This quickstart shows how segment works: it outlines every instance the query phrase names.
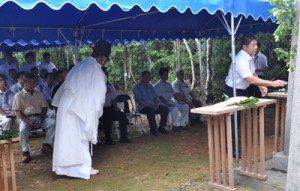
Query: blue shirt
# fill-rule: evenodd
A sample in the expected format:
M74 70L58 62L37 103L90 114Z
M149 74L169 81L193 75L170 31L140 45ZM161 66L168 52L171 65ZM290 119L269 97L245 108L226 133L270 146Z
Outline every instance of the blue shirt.
M146 88L140 81L134 88L133 90L134 96L134 98L138 107L139 112L140 111L146 106L143 106L139 105L137 101L138 99L142 99L145 102L149 104L154 105L154 98L158 97L157 96L153 87L151 84L147 84Z
M10 90L15 94L22 90L23 88L21 84L19 83L17 83L11 87Z
M5 111L6 113L10 113L12 111L12 107L14 96L13 92L8 89L5 91L0 91L0 105L1 109Z

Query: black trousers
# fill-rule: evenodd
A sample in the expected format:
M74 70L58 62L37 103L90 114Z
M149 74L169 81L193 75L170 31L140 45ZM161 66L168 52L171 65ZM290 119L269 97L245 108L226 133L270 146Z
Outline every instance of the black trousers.
M118 111L114 111L116 110L112 107L104 107L103 110L103 114L100 120L103 124L104 128L105 136L108 137L112 134L112 121L117 121L119 122L120 134L120 139L127 137L127 128L126 126L127 122L126 115L124 112Z
M152 107L145 107L139 112L147 115L148 122L151 130L156 130L157 128L156 120L155 118L155 114L160 114L160 127L165 127L167 124L167 119L169 111L169 109L167 107L159 105L159 109L155 111Z
M262 97L261 94L260 90L259 90L258 86L254 85L250 85L247 89L248 97L253 96L254 97L261 98Z

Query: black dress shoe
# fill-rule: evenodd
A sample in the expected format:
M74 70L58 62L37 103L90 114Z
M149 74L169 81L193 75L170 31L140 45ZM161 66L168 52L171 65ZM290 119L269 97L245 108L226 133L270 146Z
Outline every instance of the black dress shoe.
M187 127L185 126L181 126L179 127L181 131L187 130Z
M151 128L150 133L151 134L156 136L157 135L157 131L156 130L152 130Z
M164 127L160 127L159 126L158 131L163 134L167 134L167 132Z
M108 145L113 145L114 143L114 141L110 138L106 138L105 140L105 144Z
M172 131L177 132L181 132L181 131L180 127L174 126L173 125Z
M131 143L131 141L127 138L129 137L123 137L125 138L121 138L119 142L122 143Z

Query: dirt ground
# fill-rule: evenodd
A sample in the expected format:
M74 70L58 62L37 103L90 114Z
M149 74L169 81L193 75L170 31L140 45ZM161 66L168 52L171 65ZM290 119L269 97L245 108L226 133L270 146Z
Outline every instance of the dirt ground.
M201 180L204 184L190 190L208 190L207 185L209 173L207 127L205 121L204 124L190 126L188 130L178 133L170 132L166 135L153 136L148 134L133 138L131 144L121 144L117 142L113 145L109 146L104 144L99 144L94 147L93 166L101 172L97 175L92 177L89 181L58 176L51 171L52 159L52 155L40 155L40 146L44 138L42 135L36 138L31 138L30 142L32 150L31 152L33 159L29 164L22 164L20 147L17 142L14 146L16 174L18 190L23 191L52 190L63 190L98 191L103 190L107 191L116 190L180 190L184 185L197 180ZM274 106L266 108L265 117L265 137L266 153L271 153L273 149L274 129Z

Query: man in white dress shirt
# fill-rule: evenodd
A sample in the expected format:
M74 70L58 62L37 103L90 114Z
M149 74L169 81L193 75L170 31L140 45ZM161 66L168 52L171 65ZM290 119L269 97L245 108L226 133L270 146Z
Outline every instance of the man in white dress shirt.
M267 95L267 87L282 87L287 85L287 81L279 80L274 81L264 80L258 77L258 76L255 72L254 57L257 51L257 40L255 36L251 34L247 34L242 37L241 42L241 49L238 53L235 58L236 64L236 69L235 73L236 77L236 90L237 96L247 96L247 89L251 83L252 84L258 86L261 92L263 97ZM224 93L228 95L229 97L233 97L233 68L231 63L228 74L225 80L226 85L224 89Z
M22 64L20 68L20 71L31 73L31 69L35 67L37 67L35 60L36 54L33 52L31 51L25 54L25 62L23 63Z
M46 51L43 55L44 62L41 65L37 66L39 67L39 72L40 72L44 69L45 69L49 72L47 73L52 73L54 69L55 70L56 70L56 66L51 62L51 54L47 52Z
M53 161L52 170L58 175L63 175L85 179L90 179L90 176L100 172L92 167L92 161L90 151L90 143L95 144L97 143L98 133L98 122L103 113L103 108L105 100L106 88L106 77L101 68L101 66L106 64L109 60L109 56L111 51L111 45L104 41L98 41L93 49L93 52L91 56L76 64L68 74L64 82L55 95L52 102L53 106L58 107L57 112L56 135L54 144Z
M247 88L248 88L250 84L258 86L261 93L262 97L266 96L268 91L267 86L276 87L282 87L288 84L287 82L282 80L270 81L259 78L255 72L254 57L257 51L257 40L255 36L251 34L247 34L242 37L241 42L241 49L238 53L235 58L236 64L235 62L236 69L234 72L232 64L231 65L227 76L225 80L225 86L223 90L223 93L230 97L233 97L233 75L237 76L236 77L236 96L248 96ZM235 139L233 138L232 143L233 148L235 148ZM235 133L232 125L232 136L235 137ZM239 111L238 114L238 122L240 122L239 118ZM232 154L235 156L235 149ZM232 119L233 122L233 116ZM238 127L239 129L239 124Z
M17 73L18 72L19 72L18 64L18 60L14 57L13 56L13 52L11 48L7 48L9 49L6 49L4 56L4 58L0 60L0 73L4 74L6 76L7 80L10 76L9 77L9 72L11 69L15 69Z
M189 111L189 105L185 103L179 103L175 101L173 97L174 95L174 91L171 84L167 81L168 79L168 74L169 70L166 68L161 68L159 71L159 75L161 78L155 85L154 83L154 88L158 97L159 97L159 104L168 107L169 110L171 114L173 125L173 131L178 132L182 131L180 130L186 128L186 123L188 119ZM181 115L179 115L178 111L180 111Z
M201 107L202 105L201 101L197 99L195 95L191 89L190 84L189 85L188 81L184 80L184 73L183 69L179 68L176 71L176 76L177 78L174 82L173 80L172 86L175 93L174 96L175 100L179 102L180 103L185 103L189 105L189 109L191 109L195 107ZM189 116L191 124L196 124L201 122L199 114L190 113Z

